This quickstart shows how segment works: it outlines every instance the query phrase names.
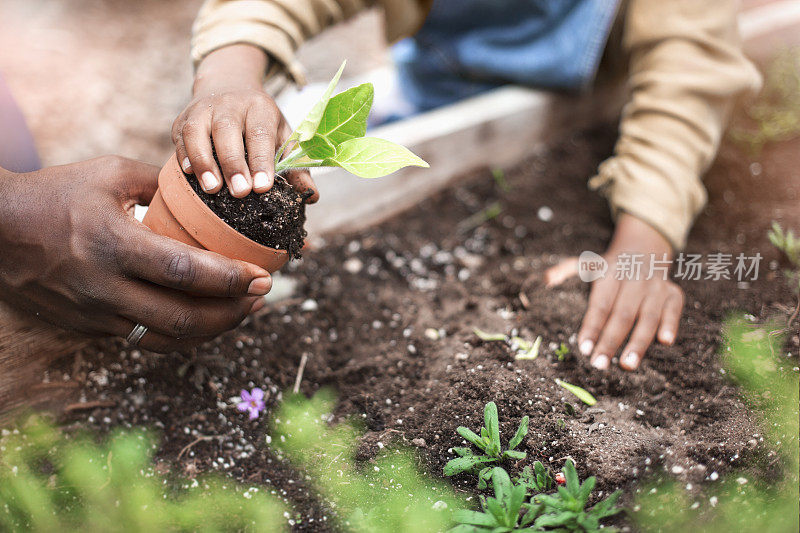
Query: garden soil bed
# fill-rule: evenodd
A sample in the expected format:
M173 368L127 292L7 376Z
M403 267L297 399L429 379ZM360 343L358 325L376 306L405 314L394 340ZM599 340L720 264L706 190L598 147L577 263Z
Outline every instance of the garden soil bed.
M300 511L298 530L325 531L328 512L318 504L304 477L280 461L266 449L267 415L254 422L225 404L242 389L260 385L269 391L268 409L275 407L280 392L293 386L303 354L308 361L300 387L305 395L330 386L341 394L337 415L361 418L368 429L359 454L367 461L383 443L402 442L417 448L423 468L439 476L453 446L461 443L454 430L459 424L478 429L484 404L493 399L499 406L502 433L508 438L523 414L531 416L530 431L521 448L556 471L571 456L582 475L597 475L601 492L623 488L629 504L634 483L663 470L698 489L733 468L766 477L776 474L774 456L764 448L757 424L721 368L718 356L721 322L736 309L760 319L776 315L787 317L794 304L773 252L763 237L771 214L744 222L739 217L758 196L744 195L740 201L714 200L690 244L690 252L756 253L765 256L758 281L740 287L735 281L682 281L688 299L677 345L652 347L637 373L595 371L576 351L575 341L590 287L574 279L558 289L546 289L540 281L543 270L563 257L587 250L603 251L612 227L605 201L587 190L584 182L611 149L616 130L605 127L574 135L506 173L509 189L505 193L484 170L405 214L363 233L335 238L321 251L310 251L283 272L298 282L294 296L263 310L237 329L185 356L159 356L124 347L123 342L103 341L82 352L68 372L82 383L84 400L106 402L93 409L74 409L63 420L70 427L106 430L119 426L149 425L163 434L156 460L166 469L187 475L219 471L245 483L268 485ZM476 327L544 340L538 360L518 362L505 344L481 342L472 331ZM712 185L752 181L749 164L736 155L723 155L711 179ZM590 410L553 382L556 377L587 388L600 402ZM474 214L495 202L502 204L502 214L473 228ZM779 189L784 200L789 189L797 202L798 177L785 175ZM572 352L559 362L553 350L565 342ZM471 491L472 479L455 478L456 487ZM544 205L554 212L547 223L536 215ZM797 357L798 337L789 339L789 351ZM564 403L570 402L577 412L568 416ZM722 197L725 184L712 195Z

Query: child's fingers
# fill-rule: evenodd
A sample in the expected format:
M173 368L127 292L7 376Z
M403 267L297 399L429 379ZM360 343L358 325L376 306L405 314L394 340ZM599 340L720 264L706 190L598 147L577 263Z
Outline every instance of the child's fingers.
M554 287L561 284L570 278L578 274L578 257L571 257L561 261L561 262L556 265L547 269L544 275L544 280L547 287Z
M262 193L270 190L274 182L274 162L277 139L277 126L279 122L279 112L273 103L271 107L268 103L262 103L249 109L245 118L245 138L250 172L253 177L253 188L255 192Z
M184 122L180 122L176 121L172 130L172 140L176 147L176 156L179 163L184 172L188 174L192 173L191 162L190 162L183 138L181 129L182 129Z
M608 318L620 287L615 279L603 279L594 282L590 294L588 307L578 335L579 349L582 355L589 356L593 353L596 342ZM597 361L602 367L602 361Z
M635 292L627 292L623 290L618 296L608 319L603 328L592 355L592 365L601 369L606 369L611 359L617 352L634 325L637 311L641 303L641 296Z
M211 134L224 178L230 192L234 197L241 198L249 194L252 189L252 180L245 156L245 151L243 137L244 124L243 117L228 111L224 111L214 115Z
M676 285L670 286L670 293L664 305L661 317L661 322L658 333L658 340L663 344L668 345L672 345L676 338L685 298L683 291Z
M305 201L310 204L316 203L319 199L319 192L315 183L311 177L310 173L306 170L293 170L286 175L287 182L297 191L302 194L307 194L307 190L312 192Z
M640 309L636 324L631 335L628 343L622 353L620 360L620 365L624 370L632 371L637 369L646 351L654 340L659 323L664 302L664 297L654 295L644 300Z
M210 115L206 117L187 120L182 129L182 137L191 169L197 177L202 188L207 193L216 193L222 188L222 181L220 177L220 172L214 160L210 134ZM186 162L181 160L182 165Z

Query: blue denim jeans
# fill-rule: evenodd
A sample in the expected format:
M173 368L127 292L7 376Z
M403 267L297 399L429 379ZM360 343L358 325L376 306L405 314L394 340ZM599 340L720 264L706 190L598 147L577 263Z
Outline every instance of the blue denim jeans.
M404 96L417 111L429 110L507 84L515 84L549 89L582 90L590 87L594 79L617 8L618 0L435 0L428 18L418 34L396 44L393 51L398 70L400 88Z

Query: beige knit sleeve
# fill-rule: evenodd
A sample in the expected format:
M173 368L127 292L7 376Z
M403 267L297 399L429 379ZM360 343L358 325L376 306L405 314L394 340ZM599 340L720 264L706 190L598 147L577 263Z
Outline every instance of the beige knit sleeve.
M625 16L623 46L629 57L629 100L624 109L614 156L604 162L589 186L604 191L615 215L622 211L632 214L659 230L678 251L685 246L687 235L695 218L706 204L706 193L701 177L715 157L728 113L735 97L743 92L759 90L761 81L759 73L743 53L739 42L736 0L630 0Z
M228 45L239 43L251 44L264 49L277 64L278 68L283 69L294 82L302 85L306 82L303 69L295 57L295 52L303 42L318 34L328 27L351 16L372 4L375 0L206 0L202 7L193 27L192 58L196 64L210 52Z

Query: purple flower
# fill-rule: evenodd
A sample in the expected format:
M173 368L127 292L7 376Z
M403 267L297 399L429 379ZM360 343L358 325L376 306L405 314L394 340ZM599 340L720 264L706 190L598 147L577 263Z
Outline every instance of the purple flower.
M259 388L255 388L250 392L243 390L241 392L241 400L237 405L237 409L241 411L249 411L249 420L255 420L265 408L264 391Z

